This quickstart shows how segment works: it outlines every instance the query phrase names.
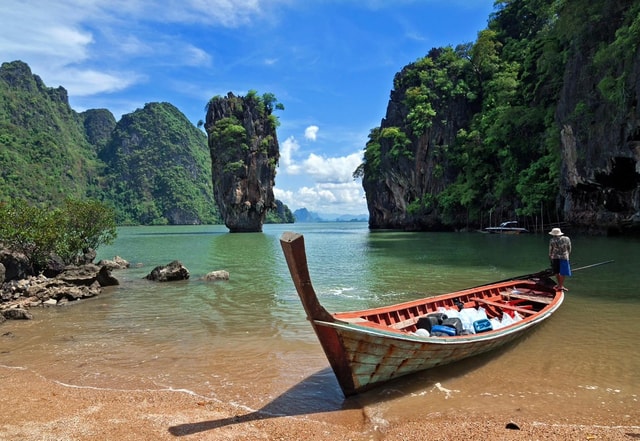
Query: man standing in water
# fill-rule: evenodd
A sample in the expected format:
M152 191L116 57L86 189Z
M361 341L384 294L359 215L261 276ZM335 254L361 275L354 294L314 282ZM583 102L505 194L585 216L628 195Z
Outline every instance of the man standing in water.
M571 242L569 237L564 235L560 229L561 228L553 228L549 233L552 237L549 244L549 256L551 260L551 267L554 275L556 275L558 285L555 287L567 291L569 290L564 287L564 282L565 276L572 276L569 259L571 251Z

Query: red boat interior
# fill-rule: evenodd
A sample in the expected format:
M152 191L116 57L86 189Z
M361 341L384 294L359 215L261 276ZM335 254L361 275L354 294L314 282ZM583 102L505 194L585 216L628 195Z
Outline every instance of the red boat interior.
M418 319L429 314L438 312L441 308L450 309L476 308L481 307L486 311L487 317L501 319L505 313L513 317L515 312L525 319L548 306L553 301L555 293L553 289L539 284L533 281L523 281L512 281L493 285L485 289L480 287L440 296L431 297L386 307L376 308L367 310L338 313L333 315L336 319L364 326L388 330L390 329L407 332L415 332Z

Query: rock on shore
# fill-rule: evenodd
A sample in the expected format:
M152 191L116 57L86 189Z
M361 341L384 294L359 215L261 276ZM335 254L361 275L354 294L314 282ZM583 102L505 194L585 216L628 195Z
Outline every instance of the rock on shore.
M52 277L48 277L44 275L32 276L26 276L9 280L2 283L0 291L0 316L4 319L31 319L32 315L27 310L34 307L60 305L82 299L90 298L99 295L104 286L118 285L119 281L111 275L111 268L128 267L128 263L121 258L116 265L98 265L91 263L77 266L71 265L64 267L60 273ZM14 278L21 272L12 268L11 274ZM8 271L3 264L3 281Z

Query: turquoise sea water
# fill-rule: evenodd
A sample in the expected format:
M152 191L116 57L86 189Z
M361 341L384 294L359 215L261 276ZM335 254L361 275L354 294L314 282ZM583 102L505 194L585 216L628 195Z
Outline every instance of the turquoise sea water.
M182 389L214 401L232 403L245 411L258 410L275 415L300 415L337 411L354 405L354 400L345 400L305 316L289 275L279 243L281 233L288 230L304 233L311 276L323 304L331 311L368 308L469 287L547 268L548 235L501 236L476 233L431 233L369 232L366 223L322 223L316 224L266 225L263 233L230 234L224 226L121 227L115 244L98 250L98 259L120 256L133 264L131 269L113 272L122 284L104 290L99 297L63 308L35 309L33 322L8 322L0 326L0 333L12 336L0 339L0 366L26 368L55 381L79 387L127 389ZM595 413L605 422L640 423L640 350L640 241L636 239L573 236L573 268L611 260L615 262L578 271L566 283L570 290L560 311L531 335L508 348L451 366L413 375L358 397L355 405L368 406L380 421L421 417L453 407L479 413L488 407L506 412L566 414L568 419ZM188 282L154 283L143 279L152 269L179 259L192 274ZM229 271L230 281L207 282L200 279L208 272L221 269Z

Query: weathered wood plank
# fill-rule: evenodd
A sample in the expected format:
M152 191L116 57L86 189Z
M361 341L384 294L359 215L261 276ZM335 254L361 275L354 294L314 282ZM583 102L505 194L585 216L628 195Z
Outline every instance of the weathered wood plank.
M501 309L506 309L518 312L527 315L535 314L536 311L520 307L510 305L502 303L490 301L485 299L481 299L477 298L478 299L473 299L475 302L484 304L494 306Z

